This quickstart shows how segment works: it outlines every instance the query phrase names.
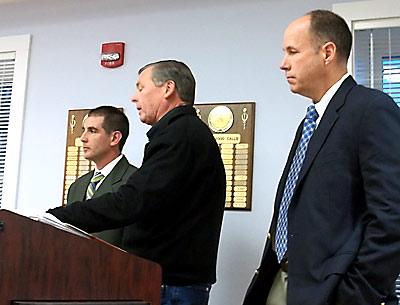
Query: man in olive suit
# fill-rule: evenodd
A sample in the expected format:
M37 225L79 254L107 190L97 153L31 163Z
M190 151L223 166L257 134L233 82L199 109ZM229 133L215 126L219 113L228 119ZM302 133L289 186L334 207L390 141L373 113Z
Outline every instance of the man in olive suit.
M81 137L85 159L95 162L95 170L92 171L80 177L70 186L67 199L67 204L72 204L76 201L82 201L102 195L111 192L116 192L121 185L125 183L132 173L136 171L136 167L130 164L126 158L121 152L129 133L129 122L125 114L118 109L112 106L100 106L100 107L90 110L87 117L83 123L83 131ZM122 247L122 237L124 228L117 228L119 229L108 230L93 234L117 247Z

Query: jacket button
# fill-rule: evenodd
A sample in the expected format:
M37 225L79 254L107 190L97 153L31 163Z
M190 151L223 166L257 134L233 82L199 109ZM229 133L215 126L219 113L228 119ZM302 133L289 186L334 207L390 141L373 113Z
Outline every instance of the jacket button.
M271 239L271 234L272 233L268 232L267 237L267 239Z

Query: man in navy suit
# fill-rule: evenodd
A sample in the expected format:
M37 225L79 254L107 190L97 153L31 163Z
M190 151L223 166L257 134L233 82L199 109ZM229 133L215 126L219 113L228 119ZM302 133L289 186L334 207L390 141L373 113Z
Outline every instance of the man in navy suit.
M261 263L245 296L244 305L351 305L398 304L393 288L400 268L400 110L390 97L381 92L358 85L347 72L347 62L351 48L352 36L344 20L332 12L317 9L292 22L285 31L283 44L284 56L280 67L284 72L291 91L311 99L310 103L315 115L311 125L309 116L300 124L278 187L273 217ZM308 142L304 140L306 133L311 137ZM299 170L293 174L297 165Z

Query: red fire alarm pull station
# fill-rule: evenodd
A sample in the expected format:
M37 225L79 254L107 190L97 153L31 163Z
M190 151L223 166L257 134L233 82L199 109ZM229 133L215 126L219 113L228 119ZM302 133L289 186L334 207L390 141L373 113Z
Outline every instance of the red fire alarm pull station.
M124 59L124 51L125 43L123 42L112 42L108 43L104 43L102 44L101 55L101 64L103 67L110 68L115 68L120 66L123 65Z

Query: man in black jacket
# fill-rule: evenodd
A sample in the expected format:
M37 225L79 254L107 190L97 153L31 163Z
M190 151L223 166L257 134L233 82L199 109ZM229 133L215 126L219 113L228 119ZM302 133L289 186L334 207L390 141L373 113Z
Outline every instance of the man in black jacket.
M141 121L152 126L147 134L150 141L146 144L142 165L117 192L107 194L91 200L90 204L78 202L64 208L52 209L48 211L61 220L91 232L135 224L135 229L124 235L124 248L135 254L159 263L163 269L162 305L175 304L195 305L208 303L210 285L216 282L216 260L224 208L226 187L225 172L218 146L210 130L197 116L193 107L195 90L195 80L189 68L183 63L171 60L148 64L140 70L135 93L132 99L136 106Z

